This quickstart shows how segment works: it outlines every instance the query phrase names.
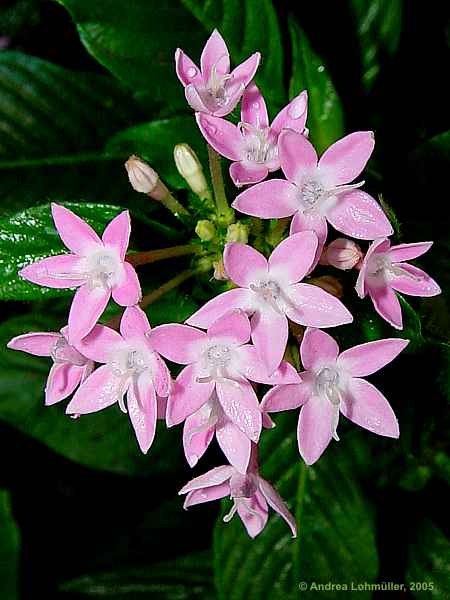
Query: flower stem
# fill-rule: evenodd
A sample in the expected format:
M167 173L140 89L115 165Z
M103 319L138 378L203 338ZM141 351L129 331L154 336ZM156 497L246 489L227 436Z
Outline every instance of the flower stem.
M218 153L208 144L207 146L210 172L214 193L218 217L225 224L231 224L234 220L234 211L229 207L225 192L221 164L221 159Z
M156 199L178 218L181 218L190 216L189 212L186 208L182 206L180 202L167 190L167 193L163 196ZM147 194L155 199L155 195Z
M188 245L182 245L136 253L127 255L126 261L135 266L147 264L171 258L193 254L197 251L197 247L192 245L186 244Z

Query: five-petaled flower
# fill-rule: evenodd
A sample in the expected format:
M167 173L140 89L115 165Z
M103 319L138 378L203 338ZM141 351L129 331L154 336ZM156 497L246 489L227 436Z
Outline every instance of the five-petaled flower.
M302 364L307 371L299 373L303 381L299 384L276 386L264 396L261 406L262 410L269 412L277 412L301 407L297 432L299 451L306 463L310 465L317 461L333 438L338 440L337 429L340 412L352 422L377 434L395 438L399 436L398 422L388 402L378 389L362 378L376 372L394 359L408 344L410 340L396 339L386 339L365 343L351 348L339 354L339 348L335 340L328 334L318 329L307 328L300 348Z
M124 413L128 412L142 452L147 452L153 442L158 414L158 398L168 397L170 382L170 374L164 362L153 348L149 340L150 326L144 312L138 307L130 307L125 310L120 323L120 334L109 327L98 325L77 345L78 350L92 360L103 364L92 373L77 391L66 409L66 413L81 415L98 411L108 407L117 402ZM127 409L124 403L124 395L127 394Z
M279 365L285 351L288 338L288 318L302 325L320 327L330 327L352 322L352 316L340 301L317 286L305 283L299 283L310 269L316 253L317 245L317 237L314 232L300 232L287 238L275 248L268 260L260 253L250 246L238 243L227 244L224 253L224 266L229 277L239 288L224 292L208 302L187 320L188 324L200 327L207 327L229 308L240 308L251 315L252 339L269 373L273 372Z
M185 94L188 104L197 112L203 112L221 117L231 113L241 98L245 88L253 78L260 62L260 53L256 52L237 67L230 73L230 61L228 49L222 37L218 31L214 30L204 47L201 57L201 70L197 67L189 57L180 49L176 50L175 59L177 76L185 88Z
M307 92L303 91L278 113L270 126L265 101L256 85L252 82L244 92L241 110L241 123L235 125L221 118L202 113L196 115L198 125L207 142L220 154L233 161L230 167L230 176L237 187L245 185L258 183L266 178L269 172L275 171L280 168L280 163L278 147L278 139L282 129L289 128L300 133L304 132L307 114Z
M130 219L128 211L123 211L108 224L101 239L97 234L85 221L63 206L52 204L52 213L54 222L62 241L72 253L49 257L31 264L20 271L20 276L36 284L53 288L67 288L78 287L72 302L68 322L68 339L70 344L74 345L90 332L103 312L111 297L121 306L132 306L141 299L141 289L137 275L131 264L124 261L128 246L130 233Z
M421 242L391 246L389 239L380 239L373 242L366 253L361 267L356 286L356 290L360 298L369 295L378 314L395 328L403 329L401 309L400 303L395 291L408 295L428 297L440 294L441 290L437 283L422 270L404 261L414 259L422 255L430 249L432 242Z
M63 327L60 332L39 332L26 334L15 337L7 344L8 348L28 353L37 356L52 357L53 365L50 370L45 389L45 405L52 405L69 397L74 391L90 374L94 367L94 363L83 355L74 347L69 344L67 339L68 333L68 327Z

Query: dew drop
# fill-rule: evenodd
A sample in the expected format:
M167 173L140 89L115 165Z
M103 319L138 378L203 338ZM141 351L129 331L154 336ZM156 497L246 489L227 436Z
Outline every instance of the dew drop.
M258 110L260 107L258 102L254 102L253 104L253 108L256 110Z
M189 78L194 78L197 74L197 69L193 67L189 67L187 71L187 74Z
M289 107L288 112L289 117L293 119L297 119L301 117L304 113L306 106L305 98L301 97L292 102L291 106Z
M323 65L320 65L317 69L318 72L320 73L324 72L325 68Z
M215 135L217 131L217 130L216 126L209 124L204 126L211 135Z

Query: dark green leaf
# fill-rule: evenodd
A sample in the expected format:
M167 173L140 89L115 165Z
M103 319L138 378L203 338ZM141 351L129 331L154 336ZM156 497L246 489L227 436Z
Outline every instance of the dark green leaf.
M295 515L299 529L299 537L293 541L286 525L278 515L272 515L264 531L254 540L248 538L242 525L236 517L230 524L218 523L215 531L216 581L219 598L229 600L256 600L265 597L275 600L293 600L299 597L299 583L303 581L309 583L363 581L371 582L376 578L378 566L374 527L370 506L361 491L356 480L359 464L355 467L352 445L346 443L345 434L338 446L334 442L314 467L306 467L299 459L296 436L296 414L283 414L276 419L277 426L263 435L261 446L261 462L263 475L275 484ZM302 598L317 597L318 591L301 592ZM342 592L328 591L326 598L341 598ZM371 594L360 591L358 598L368 598Z
M344 134L344 122L342 106L333 84L328 74L326 66L322 60L313 50L305 34L292 17L289 21L289 28L291 37L293 66L290 80L289 93L290 98L294 97L302 90L307 89L309 97L308 118L308 126L310 130L310 139L320 153Z
M8 492L0 490L0 592L0 597L9 600L16 600L19 598L18 587L18 567L20 543L19 531L13 517L11 509L10 496Z
M147 311L151 325L154 326L166 323L173 322L182 323L199 308L198 304L192 299L191 295L184 294L177 290L171 292L166 294L157 301L148 307Z

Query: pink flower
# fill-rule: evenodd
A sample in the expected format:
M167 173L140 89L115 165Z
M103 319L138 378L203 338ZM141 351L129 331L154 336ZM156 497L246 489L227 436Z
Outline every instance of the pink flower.
M329 327L351 322L353 317L340 301L317 286L304 283L299 283L309 270L316 254L317 244L317 236L312 232L301 232L287 238L276 247L268 260L261 254L250 246L234 242L225 246L224 259L225 269L232 281L240 287L223 293L208 302L186 321L191 325L205 328L230 308L240 308L251 315L252 340L269 373L273 372L280 364L286 347L288 336L288 318L299 324L320 327Z
M422 270L404 261L416 258L428 251L433 242L423 242L390 246L390 241L386 239L380 239L373 242L366 253L361 267L356 286L356 290L360 298L369 295L378 314L395 328L402 329L403 327L400 303L394 290L407 295L428 297L440 294L441 290L437 283Z
M230 61L228 49L222 37L218 31L214 30L204 47L201 57L201 71L181 49L177 49L175 54L176 72L179 79L185 88L185 95L188 103L195 111L220 116L228 115L235 107L239 101L246 87L253 78L260 62L260 53L256 52L237 67L230 74Z
M19 274L23 278L36 284L53 288L67 288L78 287L71 306L68 322L69 329L68 336L70 344L74 345L90 332L107 305L112 294L113 299L122 306L132 306L140 300L141 294L140 286L135 270L125 259L130 233L130 220L128 211L122 212L109 223L100 239L96 233L86 222L69 210L57 204L52 204L52 213L55 225L63 242L72 253L49 257L38 261L22 269Z
M262 218L280 218L294 215L291 225L291 233L307 230L316 232L319 241L317 261L327 237L327 220L338 230L351 237L372 240L379 237L392 235L393 230L386 216L376 201L366 193L358 189L363 183L350 184L364 168L374 148L374 137L372 132L355 132L341 139L328 148L319 160L313 146L304 136L286 129L280 135L278 144L280 155L281 168L289 181L273 179L250 188L239 194L233 203L233 207L243 213Z
M67 413L81 415L99 411L118 402L122 412L128 412L123 401L126 393L128 411L141 451L147 453L154 439L158 409L157 397L165 397L169 394L170 375L164 362L154 350L149 340L150 326L144 312L137 306L126 308L120 323L120 334L108 327L97 325L91 331L77 346L78 350L90 359L103 364L80 387L67 407Z
M74 391L92 372L94 364L67 342L67 327L63 327L60 333L54 332L43 332L26 334L15 337L7 344L8 348L28 353L37 356L51 357L53 361L47 380L45 391L45 405L52 405L69 397Z
M202 113L196 115L198 125L207 142L220 154L233 161L230 167L230 175L236 186L258 183L267 177L268 173L280 169L280 162L278 148L278 138L282 129L289 128L303 134L307 115L307 91L303 92L291 101L276 117L270 126L266 106L264 99L256 85L252 83L245 89L241 110L241 122L237 126L221 118Z
M246 475L241 473L231 466L222 466L214 468L208 472L192 480L180 490L179 494L187 494L184 504L185 509L194 505L230 496L233 501L232 509L223 519L227 524L237 512L252 539L261 532L267 523L268 515L268 505L280 515L290 527L294 538L297 534L295 519L278 493L271 484L260 476L255 458L256 451L253 444L252 459Z
M256 394L249 380L268 384L299 381L298 375L293 367L284 361L272 375L268 375L253 346L247 344L250 338L250 324L247 316L241 310L232 310L225 313L211 324L207 333L186 325L174 324L162 325L152 330L150 341L155 350L168 359L176 363L186 365L177 378L170 392L167 409L167 423L169 427L180 423L195 413L209 401L215 391L221 412L250 440L258 442L262 424L262 416ZM247 447L240 438L240 445L235 448L238 456L233 459L239 467L248 462ZM205 407L205 430L217 423L221 415ZM232 454L224 444L223 448L227 456Z
M298 425L298 439L299 451L308 466L317 461L332 439L338 440L337 429L340 413L356 424L380 435L397 438L399 434L398 422L386 398L371 384L361 377L374 373L390 362L405 348L409 341L401 339L386 339L365 343L349 349L339 355L339 348L335 340L326 333L317 329L307 328L300 347L302 364L307 370L300 374L302 378L301 384L276 386L264 396L261 407L266 412L276 412L298 408L302 405Z
M364 255L359 245L351 240L344 238L337 238L324 248L323 252L320 258L320 264L333 266L338 269L343 270L348 270L358 266Z

